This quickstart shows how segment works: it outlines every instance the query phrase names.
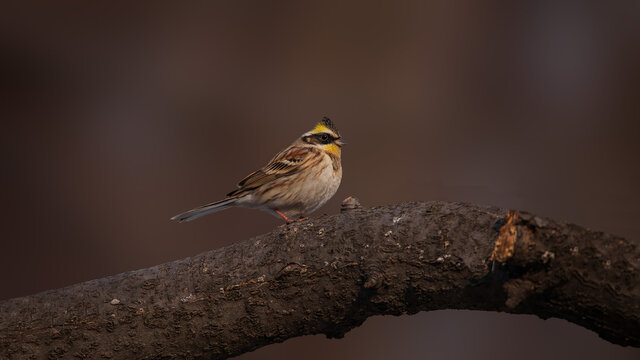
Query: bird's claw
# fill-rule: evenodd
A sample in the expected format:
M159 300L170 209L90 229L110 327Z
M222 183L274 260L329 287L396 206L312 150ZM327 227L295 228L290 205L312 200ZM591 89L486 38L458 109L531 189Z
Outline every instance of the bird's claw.
M309 220L309 217L302 216L297 219L293 220L292 220L288 218L285 219L285 223L280 225L279 227L282 228L286 227L288 225L295 223L304 221Z

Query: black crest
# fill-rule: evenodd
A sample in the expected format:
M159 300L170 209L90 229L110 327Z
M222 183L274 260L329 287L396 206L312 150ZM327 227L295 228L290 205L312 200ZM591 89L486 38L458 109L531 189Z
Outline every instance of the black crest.
M323 117L322 121L321 119L321 124L322 124L333 131L337 134L339 134L339 132L337 128L333 123L331 119L327 117Z

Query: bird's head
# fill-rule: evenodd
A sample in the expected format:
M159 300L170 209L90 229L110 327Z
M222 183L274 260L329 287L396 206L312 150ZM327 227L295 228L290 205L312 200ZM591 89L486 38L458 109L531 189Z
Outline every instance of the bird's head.
M333 123L329 118L325 117L311 130L301 136L303 142L316 145L333 154L338 155L340 154L340 149L345 143L342 139L337 129Z

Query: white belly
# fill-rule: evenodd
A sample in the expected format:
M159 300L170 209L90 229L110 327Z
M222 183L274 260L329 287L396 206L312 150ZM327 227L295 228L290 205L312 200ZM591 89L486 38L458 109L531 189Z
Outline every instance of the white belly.
M269 211L277 216L273 210L279 210L287 216L293 219L297 217L308 215L326 203L336 192L341 182L342 172L341 168L334 170L331 159L326 155L322 162L317 165L319 172L314 172L313 169L307 169L303 172L296 173L290 177L283 178L276 180L269 190L266 190L259 199L251 195L242 199L239 205L244 206L258 208Z

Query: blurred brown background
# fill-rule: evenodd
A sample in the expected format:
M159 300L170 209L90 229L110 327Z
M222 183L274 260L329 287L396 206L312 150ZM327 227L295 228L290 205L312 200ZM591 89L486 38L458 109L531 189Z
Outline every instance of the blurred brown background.
M168 221L171 215L222 197L245 175L260 166L326 114L334 120L349 143L343 151L344 179L338 195L317 213L337 213L341 199L354 194L367 206L414 200L453 200L517 208L639 240L640 169L638 165L640 125L640 7L636 1L449 2L373 2L229 1L162 4L158 2L30 2L2 3L0 17L1 190L0 299L15 297L182 258L237 242L274 229L281 221L262 212L234 208L185 225ZM640 350L610 345L591 332L560 320L465 311L441 311L402 317L374 317L339 341L316 336L295 339L246 354L242 359L295 358L444 359L514 357L525 359L639 359Z

